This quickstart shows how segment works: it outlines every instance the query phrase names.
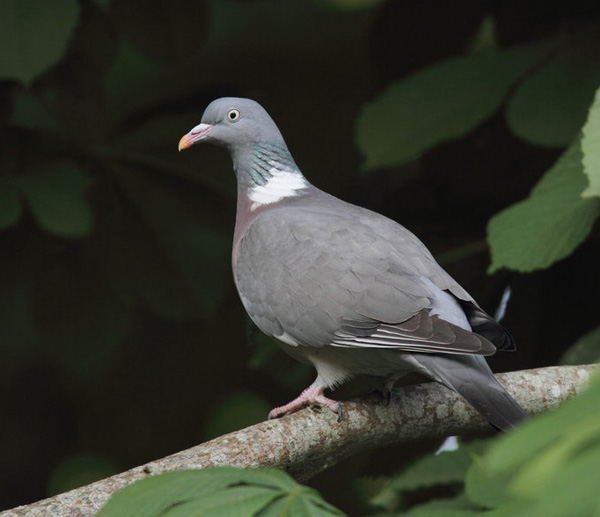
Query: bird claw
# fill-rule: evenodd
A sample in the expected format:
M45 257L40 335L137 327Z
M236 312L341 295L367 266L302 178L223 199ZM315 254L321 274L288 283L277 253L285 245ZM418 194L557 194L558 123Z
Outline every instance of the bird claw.
M392 390L388 388L386 388L381 392L383 397L385 398L385 407L389 407L391 403L392 397Z
M386 385L381 384L372 389L372 393L375 393L381 397L384 401L385 407L389 407L391 403L392 397L392 389Z
M392 399L394 386L398 379L402 377L406 373L404 372L392 375L385 379L380 380L380 381L373 391L377 392L385 401L385 407L389 407Z
M342 421L343 413L342 408L338 402L324 396L324 388L314 384L303 391L301 395L289 403L285 405L275 408L269 412L268 417L269 420L283 416L289 415L299 411L304 408L311 405L317 405L322 407L326 407L338 415L338 422Z

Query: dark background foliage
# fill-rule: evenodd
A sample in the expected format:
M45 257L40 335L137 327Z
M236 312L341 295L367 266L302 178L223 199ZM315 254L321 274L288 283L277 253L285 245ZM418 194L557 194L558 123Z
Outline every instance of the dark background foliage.
M155 0L54 0L51 9L41 0L3 0L0 121L0 509L26 503L191 446L209 438L263 419L268 408L288 401L312 379L312 372L282 355L253 330L237 298L228 264L235 213L235 181L226 152L206 146L177 154L177 140L198 122L207 103L225 95L250 97L262 103L277 122L300 168L314 184L344 199L388 215L416 233L487 310L494 311L507 284L513 292L505 322L517 339L520 351L491 358L494 370L514 370L556 364L566 348L598 324L598 235L596 230L572 255L546 269L524 274L503 269L490 276L486 226L493 215L524 198L577 135L600 80L587 70L585 47L597 57L598 2L423 2L348 0L228 0L159 2ZM360 134L378 134L378 122L357 123L386 88L420 70L486 46L502 49L558 39L564 44L553 55L579 56L579 63L566 59L566 90L576 84L577 95L569 95L558 133L539 116L524 117L540 94L513 96L509 109L495 108L474 128L425 148L414 159L371 165ZM331 502L356 515L361 494L355 479L393 472L436 443L360 456L312 481ZM541 89L552 104L562 106L560 80L557 87ZM522 77L533 77L547 61L540 60L525 68ZM368 383L342 389L342 397L361 392ZM437 99L447 95L442 83Z

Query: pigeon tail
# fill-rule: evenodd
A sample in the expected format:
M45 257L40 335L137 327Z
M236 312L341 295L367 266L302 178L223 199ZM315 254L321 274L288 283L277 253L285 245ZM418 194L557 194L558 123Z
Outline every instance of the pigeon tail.
M462 355L447 356L440 354L413 354L413 358L420 367L420 371L429 377L443 384L463 397L496 429L506 432L529 417L525 411L502 386L493 374L484 358L480 356Z

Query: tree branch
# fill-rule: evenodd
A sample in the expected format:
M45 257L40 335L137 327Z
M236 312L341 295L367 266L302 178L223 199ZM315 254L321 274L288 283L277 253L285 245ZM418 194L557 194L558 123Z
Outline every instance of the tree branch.
M31 517L85 516L94 515L116 491L151 474L180 469L197 469L212 466L255 467L275 467L285 470L298 479L305 480L346 458L365 450L396 443L458 435L489 428L488 424L459 396L435 382L395 389L390 405L385 406L376 395L342 403L344 417L340 423L330 410L308 409L276 421L268 421L228 434L186 450L94 483L33 504L0 513L4 517L26 516ZM521 405L531 414L540 413L554 408L581 389L593 371L598 370L598 365L541 368L498 375L499 380Z

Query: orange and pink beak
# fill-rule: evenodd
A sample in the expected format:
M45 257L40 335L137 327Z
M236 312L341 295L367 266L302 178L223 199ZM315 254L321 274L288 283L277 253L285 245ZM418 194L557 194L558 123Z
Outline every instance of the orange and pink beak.
M202 123L197 126L193 128L190 132L181 138L178 145L178 150L180 151L189 147L202 140L206 138L207 135L214 126L209 124L204 124Z

